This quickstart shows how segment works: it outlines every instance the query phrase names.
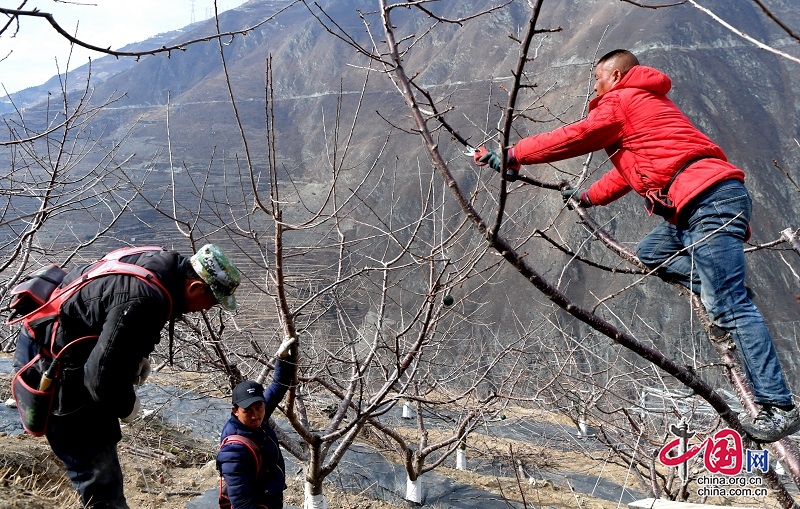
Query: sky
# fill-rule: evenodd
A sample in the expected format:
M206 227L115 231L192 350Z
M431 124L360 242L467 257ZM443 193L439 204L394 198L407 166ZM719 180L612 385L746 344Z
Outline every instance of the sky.
M52 14L58 24L68 32L75 34L76 30L78 38L96 46L117 49L127 44L144 40L157 34L184 27L194 21L199 21L213 17L215 0L28 0L21 10L37 9L41 12ZM0 38L0 95L42 84L57 73L59 68L63 72L69 57L70 43L57 33L45 18L35 17L22 17L16 37L11 38L16 28L12 25ZM89 58L97 59L105 55L75 46L71 57L70 68L76 68L87 63ZM221 12L240 6L246 0L217 0L217 9ZM24 0L0 0L0 7L17 10Z

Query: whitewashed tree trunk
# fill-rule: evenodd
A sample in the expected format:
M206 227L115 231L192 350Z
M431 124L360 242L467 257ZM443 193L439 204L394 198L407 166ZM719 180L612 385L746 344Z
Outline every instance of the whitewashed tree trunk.
M467 470L467 465L466 450L459 447L456 452L456 470Z
M327 509L327 502L324 494L322 493L318 495L313 495L312 492L313 487L311 483L305 482L304 504L303 509Z
M586 421L583 417L579 417L578 421L579 435L582 439L588 437L588 425Z
M417 479L413 481L409 478L407 478L406 496L406 500L417 503L421 504L423 495L422 491L422 484L420 476Z
M402 417L405 419L411 419L412 417L411 404L407 401L403 403L402 413Z

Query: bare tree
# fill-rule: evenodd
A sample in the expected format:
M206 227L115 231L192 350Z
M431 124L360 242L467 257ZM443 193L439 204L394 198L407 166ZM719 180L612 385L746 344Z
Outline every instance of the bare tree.
M494 189L496 200L481 203L487 207L481 210L471 198L475 194L462 187L463 183L454 176L451 156L458 148L446 148L446 143L437 130L444 126L457 143L470 144L447 122L449 107L439 108L420 84L416 73L408 66L418 42L438 26L461 23L483 13L478 12L458 19L448 19L425 8L431 2L419 2L410 7L422 19L428 20L431 29L420 35L398 32L392 16L398 8L410 6L379 1L377 14L364 22L370 30L377 19L384 30L372 36L375 46L368 50L354 42L323 15L318 16L332 32L383 66L397 88L408 108L414 126L407 129L418 133L430 158L465 215L493 249L528 282L569 315L628 350L636 358L653 364L705 401L728 426L741 431L736 415L725 398L713 389L714 375L707 375L667 355L617 316L606 298L597 297L593 307L585 307L561 288L561 279L552 280L525 254L535 248L530 241L540 234L552 241L549 231L556 228L555 220L531 233L526 221L522 220L520 208L509 209L509 193L519 194L520 189L503 178ZM499 134L501 147L509 145L514 121L525 114L530 105L539 103L536 97L526 97L524 106L519 106L522 93L534 90L527 67L532 60L533 40L542 30L537 28L537 21L542 8L542 1L531 2L531 16L525 31L518 39L520 56L512 75L512 85L504 84L509 99L502 110ZM602 229L586 211L580 211L580 219L590 233L620 259L629 275L639 273L633 284L642 285L649 275L627 248ZM722 367L745 406L752 407L752 398L727 340L717 340L712 342L720 357L718 362L710 364ZM617 419L619 429L629 432L634 429L644 432L643 426L630 417L628 408L620 407L621 402L635 403L630 385L624 390L611 386L599 400L613 394L610 407L604 410ZM770 471L765 475L783 507L794 507L794 502L779 479ZM796 463L796 449L787 439L773 446L781 459L789 463L796 479L800 472L790 465ZM557 190L565 185L561 179L545 181L523 176L520 181L547 190ZM684 292L703 326L710 330L710 324L698 300ZM594 368L583 379L592 380L593 387L606 385L599 373L605 371ZM575 249L563 246L575 262L590 259ZM641 461L647 472L653 452L640 450L634 456L643 454ZM602 264L592 260L593 265L605 268L609 274L616 273L618 262ZM655 437L664 430L663 424L649 430L648 437ZM626 364L613 365L615 372L625 372ZM650 380L657 380L661 372L649 372ZM609 440L609 446L621 444L617 436ZM634 379L629 370L628 376L619 378L620 382ZM616 380L610 372L607 380Z
M199 43L225 38L228 42L237 36L244 36L276 18L281 13L293 6L298 0L289 3L273 14L248 27L238 30L212 33L206 36L201 37L166 46L136 51L124 51L114 50L109 46L102 46L100 42L88 42L82 38L78 38L61 26L52 14L35 9L24 9L28 0L22 0L19 9L0 8L0 13L6 17L6 21L0 28L0 36L7 35L14 37L20 32L25 19L44 18L50 25L69 44L82 47L96 52L100 54L111 55L117 57L133 57L138 59L144 56L166 53L167 57L174 51L185 51L187 47ZM216 11L214 16L218 21L218 15Z
M332 107L333 113L319 112L326 133L323 162L327 175L325 183L298 182L292 169L279 165L281 133L274 128L276 101L273 96L271 60L266 63L264 137L245 128L228 78L229 99L244 147L235 164L222 168L224 185L210 173L218 169L214 160L200 175L175 165L171 184L158 190L139 188L140 195L191 243L211 238L240 260L247 281L239 292L243 312L193 329L186 339L194 348L180 352L183 367L201 359L204 367L223 371L233 384L244 378L265 379L271 368L268 343L288 336L299 339L294 349L298 360L296 377L282 409L299 442L277 427L283 446L304 463L307 504L324 506L323 481L335 470L350 446L371 425L387 429L385 419L401 401L409 399L448 415L450 433L422 448L408 475L416 479L427 456L439 454L427 470L441 463L493 407L497 392L486 392L493 378L501 389L504 381L493 372L507 351L502 348L482 352L482 359L454 384L464 366L456 361L450 349L457 345L478 349L470 340L476 330L488 330L490 324L473 311L485 305L477 295L499 264L485 261L486 247L469 239L468 224L446 200L448 196L429 167L420 164L412 181L415 203L409 205L407 170L396 167L382 149L365 159L356 150L354 141L364 134L359 120L371 71L367 70L361 94L351 103L342 94ZM387 125L382 147L389 147L397 130ZM224 44L219 51L227 75ZM274 302L274 313L263 305ZM431 435L420 420L425 437ZM457 287L457 300L449 295Z
M407 477L405 499L417 503L423 503L425 499L422 482L423 474L434 470L457 451L464 451L470 434L477 428L498 415L503 407L503 400L498 396L515 380L507 374L499 374L511 349L504 345L495 351L478 336L474 327L470 327L456 345L450 341L438 346L433 357L429 348L420 355L413 382L406 385L401 393L405 400L413 402L414 414L407 417L415 418L416 426L404 426L395 419L373 418L369 423L386 437L386 447L400 455ZM493 345L497 346L502 342L498 341Z
M67 264L85 254L89 260L106 241L105 237L124 215L136 194L128 187L129 179L123 171L129 160L119 154L127 136L114 140L103 139L103 134L93 131L92 122L101 110L119 99L111 97L92 106L92 90L87 80L82 93L75 98L68 95L65 75L60 96L51 98L40 112L16 111L16 115L5 119L6 139L2 143L2 166L6 169L2 181L0 213L0 271L4 276L0 291L0 300L29 272L49 263ZM4 351L10 351L15 345L13 333L2 345ZM147 178L145 173L137 176L142 184Z
M342 94L330 110L319 112L326 134L319 159L290 161L281 154L281 133L276 129L271 64L266 63L264 131L248 132L239 118L237 100L228 79L229 98L245 149L232 162L213 159L200 171L170 160L172 182L154 189L126 174L127 184L192 246L210 239L225 246L243 266L247 280L240 293L244 310L235 316L209 315L178 325L178 363L182 368L223 373L231 386L243 378L265 379L271 369L270 344L287 336L296 338L297 376L282 410L299 441L282 432L282 444L304 464L308 505L324 506L323 482L336 469L349 447L372 427L382 432L380 441L402 455L409 481L442 464L478 425L509 402L553 407L572 417L577 426L591 424L621 464L633 466L643 488L685 499L687 485L675 486L675 474L655 467L653 450L664 443L665 430L673 417L700 414L701 433L710 434L723 421L738 430L731 400L712 388L726 375L747 400L747 387L726 341L690 343L675 356L659 349L662 332L649 334L636 315L619 317L616 300L654 281L629 250L583 209L576 214L586 234L577 241L563 229L576 215L549 202L572 175L558 167L549 180L522 175L523 187L502 179L455 173L465 149L478 143L459 132L476 126L455 121L453 102L426 89L409 64L417 41L443 27L457 27L492 13L503 15L508 3L452 19L433 14L428 1L391 5L381 0L376 14L362 14L370 44L357 43L320 9L308 8L326 28L368 57L362 93L355 101ZM496 114L493 95L485 103L495 129L483 128L485 137L507 146L524 118L543 105L528 68L535 59L541 1L533 4L526 34L514 34L520 55L511 80L500 87L509 96ZM510 267L552 303L538 324L518 317L509 336L490 312L482 291ZM368 83L377 72L389 78L406 104L411 120L386 117L386 132L360 132ZM11 153L45 139L79 117L67 115L14 138ZM576 272L589 266L621 284L607 297L605 287L575 289ZM410 134L420 137L429 160L398 157L398 140ZM420 34L399 34L391 18L400 6L419 17ZM394 425L398 404L410 400L417 406L417 427ZM564 267L542 266L534 254L545 246L564 253ZM295 168L313 164L325 169L322 182L296 176ZM384 140L377 152L363 155L356 141L367 134ZM47 219L52 204L17 213L18 217ZM792 500L775 475L769 480L786 508ZM582 180L602 166L588 159L576 174ZM701 320L698 331L707 326L699 301L682 292ZM791 466L793 447L782 442L773 447ZM653 388L664 402L657 409L641 396ZM217 31L222 62L225 66L224 32Z

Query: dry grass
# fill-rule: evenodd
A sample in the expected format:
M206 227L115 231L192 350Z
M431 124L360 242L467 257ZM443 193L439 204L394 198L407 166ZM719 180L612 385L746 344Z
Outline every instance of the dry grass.
M0 437L0 489L0 509L22 508L31 509L49 509L55 507L61 507L69 509L81 507L77 495L71 488L70 484L57 460L52 454L46 441L25 435L5 436Z

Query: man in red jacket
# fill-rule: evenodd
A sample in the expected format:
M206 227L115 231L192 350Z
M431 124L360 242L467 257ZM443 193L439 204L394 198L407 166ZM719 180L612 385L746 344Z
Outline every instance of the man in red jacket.
M632 190L644 197L650 213L662 215L666 220L645 237L637 246L637 255L646 266L698 293L715 326L713 331L722 336L729 333L741 353L745 373L753 389L755 402L762 407L757 416L740 415L744 430L760 442L772 442L800 430L800 419L782 371L773 343L762 316L746 293L743 243L749 235L751 200L745 187L743 171L728 162L722 149L696 128L666 95L672 86L669 77L656 69L640 65L636 57L628 50L615 50L600 58L595 71L597 97L590 102L588 116L579 121L551 131L522 139L506 152L506 175L513 175L521 164L548 163L605 149L614 167L586 190L566 189L561 192L566 202L586 207L611 203ZM476 155L476 163L500 170L501 154L481 148Z

